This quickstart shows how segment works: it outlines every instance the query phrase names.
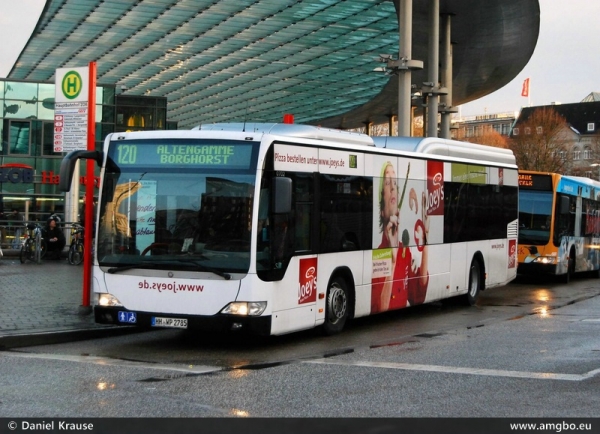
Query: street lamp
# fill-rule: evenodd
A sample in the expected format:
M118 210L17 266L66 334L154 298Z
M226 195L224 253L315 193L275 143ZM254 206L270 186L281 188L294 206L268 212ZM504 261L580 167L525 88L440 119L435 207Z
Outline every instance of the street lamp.
M411 116L412 112L411 105L411 72L423 69L423 61L415 60L411 59L411 32L412 24L409 20L407 23L403 21L399 28L403 34L400 37L401 44L400 45L398 59L394 55L386 54L380 54L376 60L386 65L375 69L376 72L383 72L387 75L398 75L398 136L411 136ZM405 3L410 0L400 0ZM406 56L399 55L406 52Z

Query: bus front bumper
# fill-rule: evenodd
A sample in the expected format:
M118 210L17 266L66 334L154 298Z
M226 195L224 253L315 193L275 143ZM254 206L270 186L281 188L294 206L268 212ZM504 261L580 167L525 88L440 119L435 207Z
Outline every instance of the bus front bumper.
M528 263L518 263L517 274L532 275L539 274L548 275L556 275L557 268L557 264L547 264L535 262Z
M101 324L110 324L122 326L130 326L159 329L164 327L157 327L153 326L153 318L187 319L187 329L220 332L241 331L259 335L270 335L271 329L271 316L257 316L259 317L220 314L212 316L201 316L181 315L146 312L136 312L128 311L122 307L114 307L94 306L94 310L95 322ZM126 321L121 321L118 319L125 317Z

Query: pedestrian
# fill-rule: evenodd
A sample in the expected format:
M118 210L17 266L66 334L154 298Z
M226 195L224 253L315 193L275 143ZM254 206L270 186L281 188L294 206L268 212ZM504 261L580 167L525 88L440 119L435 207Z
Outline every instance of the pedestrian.
M9 225L13 231L14 235L12 246L13 249L21 249L21 237L24 224L24 220L22 216L17 208L13 208L10 216L9 217Z
M6 238L6 231L4 227L5 223L6 217L4 214L4 203L1 201L3 200L0 196L0 258L5 255L2 251L2 243L4 243L4 239Z
M92 239L95 238L96 227L95 224L97 216L96 217L97 207L97 200L95 197L93 200L93 208L92 212L91 229ZM86 198L84 195L81 210L79 216L79 223L85 227L86 202Z
M0 257L2 256L2 252L1 248L6 239L6 233L7 217L3 211L0 211Z
M47 255L52 251L54 255L54 259L60 259L61 252L62 252L66 244L66 240L65 236L62 231L58 226L59 219L55 216L53 216L48 219L46 227L44 233L44 237L47 242Z

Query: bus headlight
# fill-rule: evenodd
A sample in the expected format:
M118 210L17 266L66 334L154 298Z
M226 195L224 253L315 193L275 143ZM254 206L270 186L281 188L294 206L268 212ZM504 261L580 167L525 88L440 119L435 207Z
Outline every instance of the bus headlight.
M223 309L222 309L221 313L226 314L245 316L258 316L262 314L266 308L268 302L264 301L259 302L233 302L229 304Z
M110 294L106 293L103 293L99 295L98 304L101 306L123 306L123 305L117 298Z
M533 262L541 264L556 264L557 257L551 256L538 256L540 257L536 257Z

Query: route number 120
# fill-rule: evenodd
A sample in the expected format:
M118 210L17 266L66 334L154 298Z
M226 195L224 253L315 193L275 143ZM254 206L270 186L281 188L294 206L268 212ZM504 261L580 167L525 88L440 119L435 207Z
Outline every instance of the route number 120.
M118 145L117 150L118 154L117 159L118 164L135 164L137 157L137 146L133 145L121 144L123 145Z

